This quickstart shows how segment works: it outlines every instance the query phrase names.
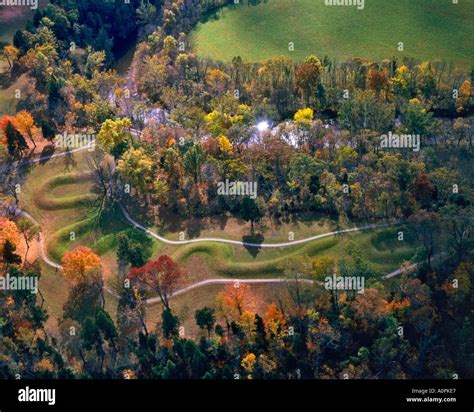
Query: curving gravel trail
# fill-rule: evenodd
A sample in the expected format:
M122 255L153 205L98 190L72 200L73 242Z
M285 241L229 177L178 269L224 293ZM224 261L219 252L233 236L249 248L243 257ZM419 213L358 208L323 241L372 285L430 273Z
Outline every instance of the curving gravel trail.
M125 209L123 205L120 205L122 212L129 223L145 232L151 236L165 243L175 245L181 245L208 241L231 244L242 246L272 248L293 246L329 236L345 233L372 229L401 224L403 222L389 222L378 224L373 224L369 225L338 230L317 235L302 239L281 243L255 243L219 238L205 237L201 238L177 241L168 239L161 236L137 222L133 219Z

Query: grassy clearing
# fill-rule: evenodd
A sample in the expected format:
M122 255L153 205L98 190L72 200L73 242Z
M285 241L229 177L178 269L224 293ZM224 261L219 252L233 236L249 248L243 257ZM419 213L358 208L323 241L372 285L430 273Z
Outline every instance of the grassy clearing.
M34 11L28 7L20 6L6 6L4 7L0 7L0 43L12 43L15 32L25 27L27 21L33 17ZM15 90L18 89L24 91L27 85L27 75L22 75L17 81L5 88L0 88L0 114L15 114L17 100L15 97ZM2 73L8 66L6 62L0 59L0 73ZM40 1L40 6L44 6L47 2L47 0Z
M191 36L194 48L198 54L219 60L228 61L237 55L250 62L283 55L301 59L310 54L329 57L341 61L356 57L380 60L395 56L416 58L422 60L444 60L469 68L474 61L474 27L471 23L474 16L474 0L465 0L455 4L449 0L434 1L430 0L366 0L364 9L360 10L353 6L326 6L324 0L269 0L256 6L240 5L225 8L207 22L198 26ZM397 42L404 42L404 52L397 52ZM295 48L292 53L288 48L289 42L293 42Z
M13 83L4 89L0 88L0 113L12 115L16 114L16 108L18 100L15 96L16 90L20 90L22 96L26 90L28 86L28 78L26 74L23 74ZM2 65L0 60L0 74L3 70L1 67Z
M147 225L157 233L171 240L179 240L181 231L185 234L185 239L193 239L205 237L222 237L226 239L241 241L244 236L248 236L250 232L250 223L229 214L194 219L184 218L174 213L166 213L161 218L162 224L153 226ZM332 231L337 228L337 221L313 212L309 212L283 219L277 222L266 217L256 224L256 231L263 234L265 243L278 243L288 241L290 231L294 234L296 240ZM142 210L133 211L129 210L138 222L143 223Z
M27 20L33 17L34 12L29 7L19 6L5 6L0 8L0 22L2 23L0 27L0 42L12 42L12 38L16 31L22 29L26 24Z
M27 21L33 18L35 11L28 6L23 6L4 6L0 7L0 42L7 42L11 43L14 35L17 30L24 29L27 23ZM43 9L50 2L47 0L38 0L38 8Z

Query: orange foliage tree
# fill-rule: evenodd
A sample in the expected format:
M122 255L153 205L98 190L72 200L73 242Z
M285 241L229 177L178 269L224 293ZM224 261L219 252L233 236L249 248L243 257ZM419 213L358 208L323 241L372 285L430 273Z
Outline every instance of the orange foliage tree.
M7 143L6 138L6 130L8 123L12 123L14 126L15 122L15 117L10 115L4 115L0 117L0 129L2 133L3 136L2 143L5 144Z
M6 242L9 241L13 246L18 247L21 238L19 230L14 222L4 217L0 217L0 256L2 252L3 254L3 249Z
M264 318L264 322L267 332L270 336L271 339L278 336L286 326L286 320L284 314L277 308L276 304L272 303L268 305Z
M235 283L226 285L222 292L217 295L216 301L219 313L228 321L230 316L241 317L245 310L252 311L255 306L255 298L248 285L237 282Z
M367 288L364 294L358 294L356 298L351 303L351 307L354 312L355 318L361 322L364 329L367 330L370 326L374 326L377 320L384 316L388 310L386 301L378 289L374 288Z
M10 70L13 66L13 64L17 59L20 54L20 51L15 47L11 45L5 45L3 49L3 55L6 59L9 65Z
M90 250L92 249L82 246L80 246L64 254L62 261L64 276L69 280L79 283L96 279L101 266L101 261L99 257Z

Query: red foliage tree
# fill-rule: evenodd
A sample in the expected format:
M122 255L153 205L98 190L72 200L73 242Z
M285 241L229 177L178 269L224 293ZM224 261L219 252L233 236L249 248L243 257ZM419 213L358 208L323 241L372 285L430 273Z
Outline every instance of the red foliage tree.
M139 268L132 268L127 277L132 281L136 282L141 286L153 293L157 293L166 309L170 309L169 300L173 294L183 283L185 276L184 272L179 267L177 263L170 257L166 255L162 255L157 260L151 261Z

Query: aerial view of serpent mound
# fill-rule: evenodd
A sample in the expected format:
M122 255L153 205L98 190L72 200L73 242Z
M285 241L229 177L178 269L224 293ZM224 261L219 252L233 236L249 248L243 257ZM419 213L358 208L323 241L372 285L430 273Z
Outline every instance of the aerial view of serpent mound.
M472 397L466 387L474 375L473 146L474 0L83 0L0 0L0 378L6 382L6 405L19 410L32 402L62 406L78 390L74 380L83 380L84 402L146 404L147 395L161 393L163 401L175 400L171 388L203 400L220 380L229 382L218 387L221 399L227 399L246 382L243 399L265 398L328 401L355 399L374 402L392 400L405 409L412 403L459 405ZM429 382L430 393L415 388L414 380ZM23 379L37 380L44 393L22 383ZM385 384L374 395L375 381ZM123 392L113 387L122 380Z

